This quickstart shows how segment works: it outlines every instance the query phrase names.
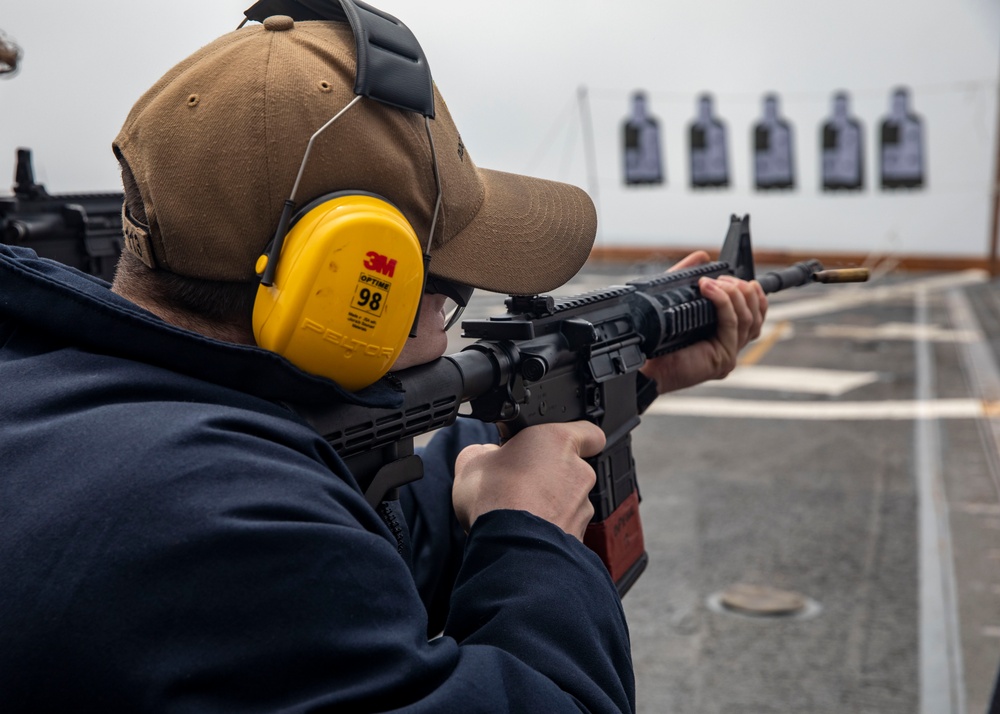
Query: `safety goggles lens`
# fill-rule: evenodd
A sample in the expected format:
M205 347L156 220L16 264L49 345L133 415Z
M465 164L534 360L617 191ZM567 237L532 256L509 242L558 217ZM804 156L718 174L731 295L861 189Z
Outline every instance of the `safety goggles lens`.
M458 323L467 306L456 303L450 299L446 302L445 321L445 331L448 331Z

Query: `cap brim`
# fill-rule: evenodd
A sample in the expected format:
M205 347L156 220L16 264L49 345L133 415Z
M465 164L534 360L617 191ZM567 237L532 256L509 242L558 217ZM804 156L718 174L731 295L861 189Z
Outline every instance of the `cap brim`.
M597 217L593 203L587 193L573 185L479 168L486 193L480 209L470 223L440 247L432 247L430 273L480 289L501 293L526 295L548 292L562 285L577 273L589 256L596 235Z

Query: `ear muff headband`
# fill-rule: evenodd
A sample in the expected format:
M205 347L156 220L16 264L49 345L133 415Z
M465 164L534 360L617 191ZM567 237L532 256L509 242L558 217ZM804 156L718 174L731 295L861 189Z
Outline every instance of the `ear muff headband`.
M334 380L349 390L358 390L378 380L391 368L406 342L423 293L423 252L415 232L397 208L378 196L360 193L327 195L305 207L285 237L272 286L260 285L253 311L253 333L259 346L278 353L305 371ZM263 254L257 264L258 273L263 273L269 256Z
M395 18L357 0L338 0L334 3L311 0L261 0L244 13L248 19L262 21L272 14L290 14L294 19L347 18L356 39L355 97L309 138L290 197L285 201L274 240L256 266L261 279L253 315L254 336L259 346L282 355L303 370L332 379L354 391L375 382L391 368L415 326L442 196L440 177L429 121L434 117L434 91L430 70L418 42L409 29ZM298 191L315 140L364 97L423 116L432 158L436 198L425 252L410 224L394 206L380 197L364 194L324 196L293 218Z

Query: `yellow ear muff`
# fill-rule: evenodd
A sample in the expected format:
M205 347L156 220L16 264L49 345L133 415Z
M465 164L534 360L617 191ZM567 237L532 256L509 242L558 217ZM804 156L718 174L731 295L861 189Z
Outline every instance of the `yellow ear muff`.
M253 311L253 330L258 346L280 354L307 372L332 379L351 391L374 383L390 369L405 344L422 297L423 257L418 237L399 210L386 201L373 196L352 194L318 202L290 228L282 247L273 285L259 287ZM268 257L262 254L257 265L258 274L263 273Z

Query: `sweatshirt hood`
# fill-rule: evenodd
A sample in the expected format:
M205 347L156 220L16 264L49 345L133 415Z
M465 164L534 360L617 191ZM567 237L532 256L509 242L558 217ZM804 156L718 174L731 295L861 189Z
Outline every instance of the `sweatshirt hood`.
M312 405L344 403L374 407L393 407L401 403L402 395L385 379L358 392L351 392L332 381L300 370L278 354L256 347L223 342L174 326L111 291L107 282L51 260L39 257L30 249L0 244L0 313L53 336L61 342L96 352L111 354L164 368L269 400Z

